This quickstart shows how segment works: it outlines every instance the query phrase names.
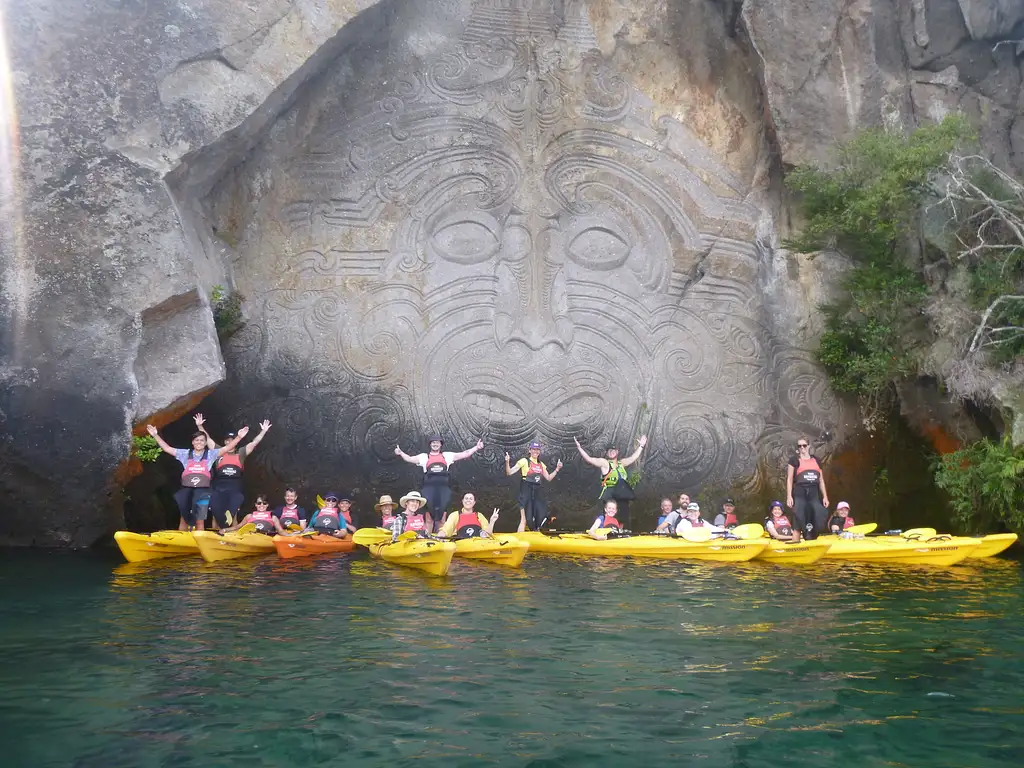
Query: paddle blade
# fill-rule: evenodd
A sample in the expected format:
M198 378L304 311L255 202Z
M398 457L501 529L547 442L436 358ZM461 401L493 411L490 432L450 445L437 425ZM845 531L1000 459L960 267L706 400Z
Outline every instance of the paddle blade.
M243 534L256 532L256 525L253 523L249 523L241 527L234 532L238 534Z
M325 500L318 494L316 498L317 505L317 509L323 509L326 505Z
M377 527L371 527L369 528L362 528L358 530L352 535L352 539L357 545L364 546L390 541L392 534L389 530Z
M845 533L864 534L868 534L874 531L877 527L877 523L872 522L853 526L844 530Z
M685 529L679 534L684 540L696 543L705 542L711 539L712 535L710 528L706 527L700 527L698 528L693 528Z
M764 529L759 523L751 523L736 526L729 532L736 538L745 540L750 539L757 539L762 537L765 533Z
M928 539L937 535L937 530L933 528L913 528L902 532L901 536L906 539Z

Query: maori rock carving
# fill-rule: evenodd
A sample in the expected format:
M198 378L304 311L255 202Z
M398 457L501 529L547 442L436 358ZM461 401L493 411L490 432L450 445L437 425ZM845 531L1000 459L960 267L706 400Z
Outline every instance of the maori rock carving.
M481 437L493 446L520 446L535 438L565 448L576 434L589 445L627 445L641 427L653 435L643 471L685 485L752 474L760 451L790 442L796 430L835 419L835 404L814 389L820 380L803 357L775 348L758 287L759 258L753 242L759 210L745 201L742 186L679 122L654 115L653 105L601 60L583 3L566 2L561 16L540 0L477 0L462 36L427 61L410 61L397 82L373 83L361 108L328 97L283 164L269 168L259 209L240 246L244 260L266 260L280 252L275 270L241 269L261 277L239 287L252 300L251 331L238 337L228 352L229 366L266 382L286 380L288 395L257 389L264 414L268 398L292 415L292 444L260 453L270 465L302 462L286 453L312 444L335 466L348 456L385 458L398 437L440 429L457 446ZM499 469L502 447L479 456Z

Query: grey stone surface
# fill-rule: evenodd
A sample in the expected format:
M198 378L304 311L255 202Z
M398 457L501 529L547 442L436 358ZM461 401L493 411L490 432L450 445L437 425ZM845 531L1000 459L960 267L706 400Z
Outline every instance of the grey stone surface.
M555 454L571 459L553 491L556 499L587 504L597 493L597 474L571 454L574 435L594 452L612 444L627 448L641 432L652 436L643 467L650 495L664 482L689 487L750 479L761 457L786 451L799 431L836 431L841 412L807 355L776 337L761 289L765 255L754 244L761 209L750 201L753 190L683 124L642 90L650 75L623 72L602 54L585 3L474 2L468 13L434 18L426 30L420 15L395 13L384 37L363 42L368 49L389 51L387 65L356 50L336 61L207 201L213 229L232 249L237 288L248 298L248 325L226 348L230 377L216 401L233 403L234 423L266 413L285 435L254 457L271 482L367 484L377 489L417 480L392 454L396 443L419 450L425 434L438 430L457 448L483 438L485 451L456 470L461 481L487 487L500 479L504 453L539 438Z
M0 505L21 512L0 517L0 543L88 544L117 526L130 432L146 421L169 422L227 378L216 404L237 418L280 414L282 426L255 467L269 479L340 466L374 482L407 479L389 462L372 478L366 470L429 427L450 430L455 443L483 434L495 446L541 435L562 453L573 431L594 442L627 440L639 429L656 435L643 471L678 483L741 478L751 487L765 481L751 467L777 463L796 431L824 432L847 422L807 352L821 326L809 302L829 288L823 265L794 262L777 244L790 225L777 165L825 160L833 143L870 124L909 128L957 107L977 118L988 153L1022 168L1019 51L995 43L1014 30L1014 6L941 0L693 0L189 0L9 0L4 10L14 102L3 114L18 116L18 142L0 144L8 175L0 184ZM215 284L242 290L248 323L221 358L207 296ZM497 446L466 472L480 483L493 475ZM589 492L594 477L574 466L563 488Z
M958 0L966 26L974 39L979 40L1009 35L1017 31L1024 31L1024 26L1020 25L1024 18L1024 4L1017 0Z

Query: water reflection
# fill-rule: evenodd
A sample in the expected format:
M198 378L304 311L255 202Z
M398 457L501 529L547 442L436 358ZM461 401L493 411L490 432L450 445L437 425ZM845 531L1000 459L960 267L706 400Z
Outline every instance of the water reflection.
M21 591L4 591L8 606L1 637L20 662L3 670L4 720L28 738L11 757L17 765L136 765L127 756L145 753L153 765L253 764L276 765L330 763L342 749L347 764L417 763L620 765L638 760L731 765L803 765L1016 765L1012 737L1024 724L1018 693L1024 683L1022 573L1016 561L993 561L942 569L832 563L797 569L760 564L659 563L536 557L521 572L456 561L448 579L438 579L354 555L290 561L257 557L209 565L189 558L136 566L62 560L43 565L20 559L0 582L8 586L17 572Z

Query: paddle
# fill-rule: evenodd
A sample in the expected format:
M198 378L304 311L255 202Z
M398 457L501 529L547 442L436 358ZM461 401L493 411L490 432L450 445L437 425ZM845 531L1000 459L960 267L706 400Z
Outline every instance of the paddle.
M256 525L253 523L248 523L237 529L233 531L228 532L238 534L243 534L252 533L256 531ZM224 536L225 531L220 529L215 532L219 535Z
M757 522L735 526L731 531L727 531L726 535L730 535L735 538L745 540L761 538L765 533L764 528Z
M858 525L851 526L850 528L845 529L844 533L863 534L868 534L874 531L877 527L877 523L872 522Z
M357 545L364 546L369 546L373 544L390 543L393 534L389 529L379 528L362 528L358 530L352 535L352 539ZM400 540L414 540L418 537L415 531L406 531L397 538Z

